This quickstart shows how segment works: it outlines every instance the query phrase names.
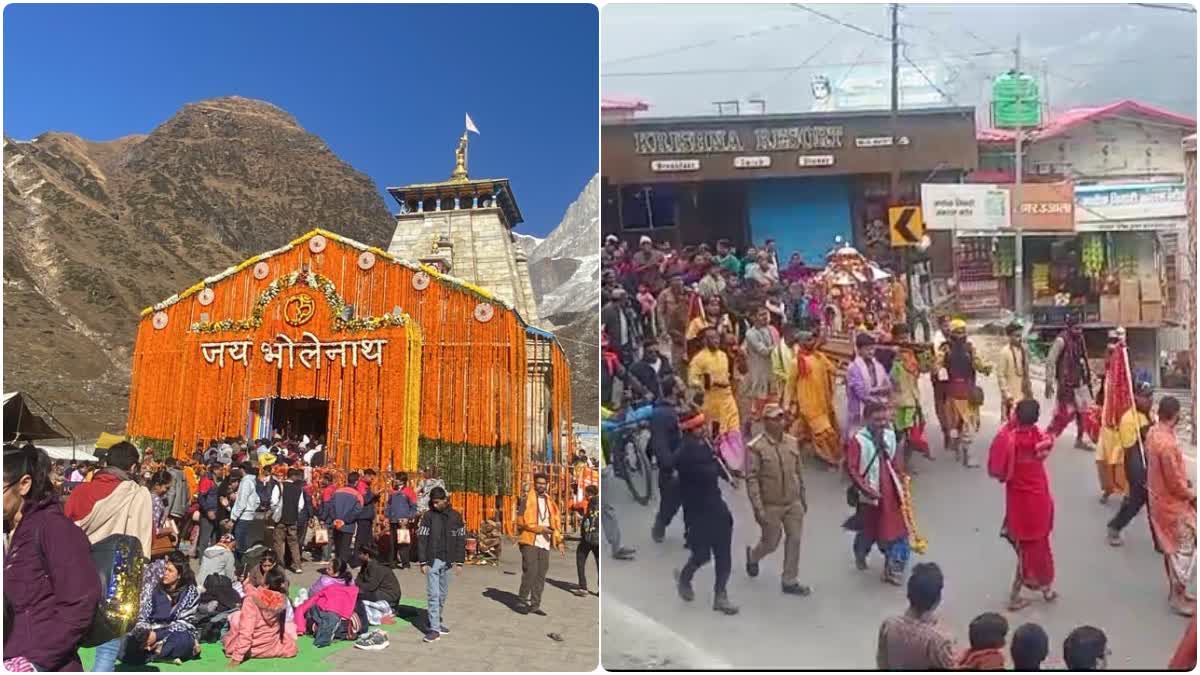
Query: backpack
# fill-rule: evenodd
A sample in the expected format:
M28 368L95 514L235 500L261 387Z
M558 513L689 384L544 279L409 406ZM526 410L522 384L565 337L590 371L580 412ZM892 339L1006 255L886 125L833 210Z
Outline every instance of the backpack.
M91 561L100 579L101 593L90 628L80 643L82 647L94 647L128 634L135 624L139 614L144 571L147 561L143 554L142 544L136 537L126 534L113 534L93 544L91 548Z
M599 496L589 499L588 507L580 526L581 536L584 542L591 546L595 547L599 547L599 531L600 527L598 502ZM592 504L596 504L595 508Z

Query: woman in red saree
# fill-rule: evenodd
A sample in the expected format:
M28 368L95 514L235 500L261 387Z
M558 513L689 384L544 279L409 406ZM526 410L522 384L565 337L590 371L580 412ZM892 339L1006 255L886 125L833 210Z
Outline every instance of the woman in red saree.
M1009 609L1013 612L1028 606L1029 601L1021 596L1022 587L1040 591L1047 602L1055 601L1057 594L1053 589L1054 565L1050 536L1053 526L1054 505L1044 464L1052 448L1053 438L1038 428L1036 424L1041 408L1036 400L1027 399L1017 403L1015 414L1001 429L989 452L988 468L990 475L1005 484L1006 508L1001 535L1013 545L1018 557L1017 569L1010 594Z

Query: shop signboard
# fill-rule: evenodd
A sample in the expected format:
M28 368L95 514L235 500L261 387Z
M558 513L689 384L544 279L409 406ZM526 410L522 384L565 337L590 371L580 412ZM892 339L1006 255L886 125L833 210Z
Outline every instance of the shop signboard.
M998 309L1003 306L1001 294L1001 282L997 279L982 279L973 281L960 281L958 288L957 303L960 311L974 311Z
M700 160L656 160L651 162L651 169L655 172L679 172L696 171L700 169Z
M1163 231L1183 231L1187 225L1186 218L1163 218L1161 219L1136 219L1128 220L1096 221L1076 224L1075 231L1080 232L1140 232Z
M772 162L770 156L739 156L734 158L734 167L740 169L765 168L769 168Z
M800 155L798 158L798 166L803 167L826 167L834 165L835 159L833 155Z
M1152 221L1168 219L1186 219L1186 189L1183 183L1146 183L1132 184L1075 186L1075 221L1077 225L1099 223L1110 223L1114 221ZM1087 229L1097 230L1114 229L1109 227L1093 227Z
M1075 197L1073 184L1069 182L1037 183L1022 184L1018 193L1012 184L1002 186L1010 191L1012 204L1012 223L1021 227L1023 231L1044 232L1072 232L1075 228Z
M921 206L927 230L955 230L964 231L987 230L1011 230L1011 218L1009 192L998 185L962 184L922 184L921 189Z

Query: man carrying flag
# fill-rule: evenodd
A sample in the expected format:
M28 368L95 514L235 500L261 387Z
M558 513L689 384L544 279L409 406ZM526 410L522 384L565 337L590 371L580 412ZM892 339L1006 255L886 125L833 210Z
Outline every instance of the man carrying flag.
M1127 364L1127 351L1123 332L1117 332L1109 349L1105 369L1102 404L1101 426L1096 461L1101 491L1100 503L1106 503L1111 495L1124 495L1129 491L1125 469L1125 449L1138 444L1140 428L1150 423L1144 415L1140 418L1135 410L1133 385Z

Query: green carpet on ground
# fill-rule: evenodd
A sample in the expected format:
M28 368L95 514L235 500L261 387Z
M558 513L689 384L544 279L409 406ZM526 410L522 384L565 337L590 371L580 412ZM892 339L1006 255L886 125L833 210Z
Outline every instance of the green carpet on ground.
M327 660L332 655L353 646L350 641L339 640L324 648L315 648L311 635L299 636L297 657L290 659L249 659L236 669L241 672L273 672L281 670L308 672L327 672L335 669ZM227 661L221 643L201 644L201 653L199 657L185 662L178 666L171 663L156 662L143 666L137 666L118 664L116 670L120 672L154 671L169 672L206 672L227 670ZM391 633L406 631L415 641L419 636L411 627L411 623L398 616L396 624L375 627ZM95 659L94 648L80 649L84 670L91 671ZM424 598L414 599L402 599L399 604L423 610L426 603Z

